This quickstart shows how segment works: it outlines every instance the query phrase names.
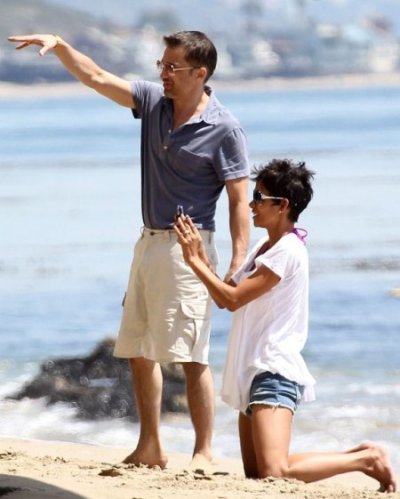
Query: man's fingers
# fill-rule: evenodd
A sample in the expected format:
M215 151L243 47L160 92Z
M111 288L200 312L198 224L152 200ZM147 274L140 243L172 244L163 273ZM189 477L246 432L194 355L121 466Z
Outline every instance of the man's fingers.
M9 36L8 41L12 42L17 43L16 49L20 50L30 45L36 45L41 46L39 53L42 57L51 49L57 44L57 40L55 36L51 35L51 37L47 35L40 36L32 35L30 36Z
M24 44L28 45L33 41L32 38L34 37L30 36L10 36L7 38L9 42Z
M15 48L18 50L22 49L30 45L35 43L34 40L27 40L25 39L21 40L20 37L9 37L8 40L17 44Z
M22 49L31 44L29 43L31 42L25 41L27 42L23 42L19 44L15 47L17 50Z
M22 49L28 46L33 44L36 45L42 45L42 47L39 51L39 56L44 56L48 51L54 47L55 46L50 43L46 43L42 42L39 43L33 40L31 41L25 41L20 44L16 46L16 49Z
M41 48L39 52L40 56L44 56L48 51L49 50L53 47L46 45L42 48Z

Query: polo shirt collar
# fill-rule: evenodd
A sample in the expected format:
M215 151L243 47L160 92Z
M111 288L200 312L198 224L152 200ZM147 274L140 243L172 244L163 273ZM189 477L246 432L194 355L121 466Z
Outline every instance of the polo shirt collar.
M210 86L206 85L205 88L205 92L209 95L209 100L206 107L201 115L196 119L190 122L192 123L204 121L203 122L213 125L216 124L219 116L218 102L212 89ZM169 98L164 96L164 101L170 114L172 119L172 100Z
M200 117L203 121L209 124L216 124L219 113L217 102L215 95L211 87L207 85L205 87L205 91L209 96L209 100L206 107Z

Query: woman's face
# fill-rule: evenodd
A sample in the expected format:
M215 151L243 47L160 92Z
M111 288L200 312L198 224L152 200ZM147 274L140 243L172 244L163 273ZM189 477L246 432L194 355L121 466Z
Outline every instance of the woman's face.
M253 198L249 205L251 209L253 217L253 223L255 227L270 229L274 228L282 218L282 206L283 198L272 196L264 187L261 182L257 182L253 192Z

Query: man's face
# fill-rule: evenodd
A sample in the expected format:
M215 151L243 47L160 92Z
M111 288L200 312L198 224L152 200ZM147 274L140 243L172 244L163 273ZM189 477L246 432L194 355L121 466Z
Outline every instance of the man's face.
M185 60L185 52L182 47L172 48L167 47L160 62L160 77L162 81L165 95L173 99L179 98L188 95L192 92L194 85L202 84L202 80L199 78L198 69L194 67Z

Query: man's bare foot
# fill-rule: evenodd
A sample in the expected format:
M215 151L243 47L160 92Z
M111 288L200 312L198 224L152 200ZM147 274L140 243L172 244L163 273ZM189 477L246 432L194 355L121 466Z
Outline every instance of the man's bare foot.
M192 459L189 465L189 469L194 470L200 469L206 471L210 469L211 467L212 461L212 457L210 456L206 456L202 454L198 453L196 453L192 458Z
M159 467L162 469L166 468L168 460L165 454L157 455L152 455L149 453L144 452L140 452L136 449L123 460L123 463L137 466L144 465L150 467L150 468Z
M372 444L365 449L371 451L371 463L368 467L366 474L375 479L380 483L380 492L384 492L391 493L396 491L397 487L395 474L390 462L388 454L384 448L376 444Z

